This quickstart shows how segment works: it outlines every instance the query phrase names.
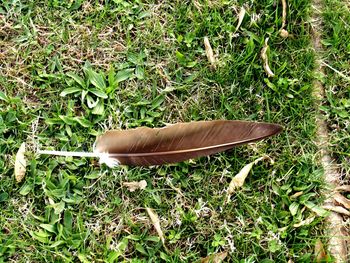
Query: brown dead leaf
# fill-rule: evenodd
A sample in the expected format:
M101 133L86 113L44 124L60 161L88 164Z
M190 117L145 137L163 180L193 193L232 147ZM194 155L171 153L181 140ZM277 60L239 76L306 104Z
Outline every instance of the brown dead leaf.
M323 262L327 262L327 257L322 241L318 239L315 244L315 252L314 250L315 256L315 261L318 263Z
M227 196L226 203L228 203L230 199L232 194L234 193L236 189L243 186L246 178L254 165L261 161L266 159L270 160L271 163L273 163L273 160L268 156L263 156L248 164L243 167L240 171L232 180L229 185L227 192Z
M213 69L217 68L216 67L216 60L211 46L209 41L208 37L204 37L204 42L206 54L207 57L209 62L210 62L212 70Z
M345 208L350 209L350 200L346 198L342 195L339 193L335 193L333 197L335 201L344 206Z
M203 263L218 263L223 262L223 261L227 256L228 253L226 252L223 252L219 253L213 254L201 259L200 262Z
M267 54L268 47L269 49L268 42L269 38L267 38L266 37L264 46L261 51L261 57L263 61L263 66L265 71L269 78L270 77L274 77L275 75L272 71L269 65L269 63L268 58L266 52Z
M122 185L126 187L127 187L130 192L133 192L138 189L143 190L146 188L147 184L148 183L144 180L139 181L141 182L132 181L134 182L123 182Z
M162 229L161 228L159 218L157 214L150 208L146 208L146 210L151 220L151 221L157 232L159 237L164 245L165 243L165 241Z
M15 178L17 182L21 182L23 179L25 175L26 171L26 167L25 148L25 143L23 142L20 147L16 155L15 162Z
M342 192L350 192L350 185L341 185L343 186L339 186L335 188L335 191Z
M245 8L243 7L241 7L238 17L238 23L236 29L234 33L236 33L239 29L245 16L246 12Z
M340 206L328 205L324 205L323 208L327 210L335 212L339 214L344 214L342 215L350 216L350 212L346 209Z

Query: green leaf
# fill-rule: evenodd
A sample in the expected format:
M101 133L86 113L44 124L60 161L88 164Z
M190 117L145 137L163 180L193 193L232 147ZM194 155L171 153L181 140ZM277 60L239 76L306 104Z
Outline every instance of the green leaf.
M297 213L299 207L299 203L295 202L293 202L289 207L289 209L292 215L295 216Z
M143 67L139 66L137 66L135 70L135 74L137 78L141 80L144 79L145 75L145 71Z
M329 215L329 212L326 210L309 201L306 201L304 204L304 205L318 215L318 216L325 217Z
M41 227L49 232L54 233L56 233L56 229L54 225L46 224L40 224L40 228Z
M187 83L191 83L198 77L198 73L193 73L195 74L192 74L184 79L184 82Z
M8 200L9 196L7 192L4 192L0 194L0 202L4 202Z
M91 69L87 69L87 73L90 81L94 86L101 90L105 90L106 88L106 84L104 79L102 75L95 72Z
M117 244L116 249L116 250L109 253L108 256L107 261L108 263L112 263L116 261L117 260L119 256L123 255L123 253L127 247L128 245L128 240L125 238L123 238L121 242Z
M51 234L41 230L40 230L36 232L33 232L38 236L44 238L52 236L51 235Z
M127 238L123 238L121 242L117 244L116 249L120 251L125 251L128 245L128 240Z
M61 202L57 203L50 205L53 209L54 207L54 212L56 215L60 215L63 211L65 207L65 203L64 202Z
M84 88L86 86L83 78L82 78L76 74L75 74L71 72L70 72L66 74L68 76L76 81L80 86Z
M0 91L0 100L2 100L6 102L8 102L8 98L4 92Z
M165 99L163 95L161 95L157 97L152 101L152 108L151 108L152 110L157 108L163 103L164 99Z
M341 105L342 103L345 108L349 108L350 106L350 99L348 99L342 98L344 99L340 99Z
M176 51L176 54L175 54L177 58L180 62L185 62L186 58L185 60L185 56L181 53L182 52Z
M311 198L317 195L314 193L309 193L307 194L303 194L302 197L301 195L299 199L300 203L303 203L307 201ZM299 189L296 190L300 191Z
M32 189L32 185L28 184L26 184L22 186L19 193L24 196L28 194Z
M98 97L95 101L90 95L87 95L87 104L89 108L93 108L97 105L99 100Z
M29 232L32 237L42 243L47 243L49 242L48 237L51 235L42 231L36 232L31 231Z
M95 171L90 174L83 177L85 178L88 179L96 179L100 177L101 175L99 172Z
M105 99L109 98L108 97L108 95L104 92L100 90L94 89L90 89L89 91L98 97Z
M337 110L336 113L340 118L348 118L349 116L349 114L347 110Z
M141 244L137 243L135 249L136 247L136 250L140 252L142 254L147 256L148 254L144 248Z
M139 60L138 55L134 53L129 53L127 56L127 60L132 63L136 65L138 65L140 61Z
M82 3L82 0L75 0L72 4L69 9L72 10L78 10L80 7Z
M265 78L264 81L268 87L275 91L276 92L278 92L278 90L274 83L272 83L269 79Z
M191 68L197 65L197 62L195 61L190 61L192 62L188 62L186 65L186 67Z
M48 118L50 119L46 119L45 122L46 124L51 125L57 125L64 124L64 122L59 118Z
M82 90L81 97L81 98L83 104L85 98L89 91L87 90Z
M73 125L75 124L75 120L74 117L67 116L61 115L59 115L59 118L65 123L69 125Z
M75 120L82 126L86 128L91 127L92 125L92 123L84 118L82 117L75 117Z
M114 86L115 80L115 72L113 66L111 66L110 70L109 68L108 77L108 82L109 86Z
M148 11L142 11L144 12L140 12L138 16L138 19L141 19L152 16L152 13Z
M49 246L52 248L54 248L66 243L66 242L62 240L57 240L59 241L56 241Z
M126 238L132 240L136 241L140 240L140 236L135 235L131 234L127 236L126 237Z
M85 263L90 263L91 261L87 259L86 255L82 254L78 254L78 260L79 258L80 262Z
M132 68L128 69L125 69L118 72L116 76L116 82L119 82L117 83L124 81L128 79L133 75L134 69Z
M99 101L95 107L93 108L92 113L92 114L99 115L103 115L104 113L104 104L103 100L99 100Z
M71 88L67 88L63 90L60 94L61 97L63 97L69 94L71 94L76 93L81 91L81 88L77 87L69 87Z
M66 210L64 213L64 225L65 229L69 231L70 233L72 230L72 224L73 220L72 217L72 213L70 211Z
M156 242L160 242L160 238L157 236L149 236L145 238L145 240L154 242L158 243Z
M109 263L111 263L116 262L116 261L118 258L119 257L123 254L122 253L118 251L112 251L108 254L107 261Z
M274 253L281 249L281 244L277 241L279 240L272 239L274 240L270 240L268 243L268 245L270 252Z

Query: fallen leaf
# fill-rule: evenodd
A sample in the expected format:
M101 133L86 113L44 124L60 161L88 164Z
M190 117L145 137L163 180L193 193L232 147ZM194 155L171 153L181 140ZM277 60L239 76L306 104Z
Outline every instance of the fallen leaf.
M346 209L340 206L326 205L324 205L323 208L330 211L336 212L336 213L345 215L350 216L350 212Z
M148 183L144 180L139 181L141 182L132 181L134 182L123 182L122 185L126 187L127 187L130 192L133 192L138 189L143 190L146 188L147 184Z
M223 262L223 261L227 256L228 253L226 252L223 252L219 253L213 254L201 259L200 262L203 263L218 263Z
M295 199L303 194L303 191L299 191L301 192L297 192L291 196L290 197L291 199Z
M212 70L213 69L217 68L216 67L216 59L215 59L213 51L209 41L208 37L204 37L204 42L206 54L207 57L209 62L210 62Z
M323 262L327 262L327 257L322 241L318 239L315 244L315 252L314 250L315 256L315 261L318 263Z
M345 208L350 209L350 200L346 198L342 195L339 193L335 193L333 197L335 201L344 206Z
M264 46L261 51L261 57L263 61L263 66L265 71L269 78L270 77L274 77L275 75L270 68L269 65L267 54L266 55L268 48L269 48L268 43L269 38L266 38L265 41Z
M15 162L15 178L17 182L21 182L23 179L25 175L26 171L26 167L25 148L25 143L23 142L20 147L16 155Z
M300 221L300 222L293 225L293 227L297 228L305 225L308 225L314 221L315 217L313 216L314 217L310 217L304 220Z
M339 186L335 188L335 191L344 192L350 192L350 185L341 185L343 186Z
M236 29L234 33L236 33L239 29L241 25L243 20L246 13L246 11L244 7L241 7L238 17L238 23Z
M159 237L164 245L165 243L164 235L163 234L160 224L159 218L157 214L150 208L146 208L146 210L151 220L151 221L155 228L157 232Z
M266 156L263 156L248 164L243 167L240 171L232 180L229 185L227 192L227 196L226 203L228 203L232 194L234 193L236 189L243 186L246 178L248 175L253 166L254 165L263 160L268 159L273 163L273 161L270 157Z

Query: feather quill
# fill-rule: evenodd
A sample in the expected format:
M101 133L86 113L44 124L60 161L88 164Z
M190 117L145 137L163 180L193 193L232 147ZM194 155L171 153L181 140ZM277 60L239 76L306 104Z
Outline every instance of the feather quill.
M161 128L153 128L142 127L130 130L116 130L108 131L96 139L93 153L74 153L54 151L41 151L38 153L68 156L97 157L100 158L100 163L106 163L108 166L113 167L119 164L137 166L148 166L179 162L224 151L243 144L257 141L276 134L282 131L282 127L276 124L241 121L215 120L217 121L203 121L184 123L179 123Z

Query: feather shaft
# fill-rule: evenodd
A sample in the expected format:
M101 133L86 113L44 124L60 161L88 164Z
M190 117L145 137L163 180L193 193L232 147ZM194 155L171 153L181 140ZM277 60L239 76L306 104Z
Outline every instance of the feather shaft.
M38 152L39 154L50 155L62 156L69 157L90 157L92 158L101 157L101 153L89 152L77 152L63 151L45 150L39 150Z

